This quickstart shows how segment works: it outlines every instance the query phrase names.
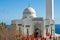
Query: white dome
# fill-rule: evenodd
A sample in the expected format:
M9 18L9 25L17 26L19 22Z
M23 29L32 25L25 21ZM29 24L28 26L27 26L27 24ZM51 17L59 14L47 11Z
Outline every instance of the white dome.
M25 9L23 13L23 18L32 17L30 18L35 17L36 17L36 11L31 7L29 7Z
M29 7L25 9L23 13L24 14L36 13L36 11L31 7Z

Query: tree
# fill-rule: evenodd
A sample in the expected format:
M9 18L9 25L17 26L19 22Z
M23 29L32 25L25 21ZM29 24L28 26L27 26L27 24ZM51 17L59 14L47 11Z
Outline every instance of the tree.
M6 23L2 22L1 21L0 26L3 27L7 28L7 27Z

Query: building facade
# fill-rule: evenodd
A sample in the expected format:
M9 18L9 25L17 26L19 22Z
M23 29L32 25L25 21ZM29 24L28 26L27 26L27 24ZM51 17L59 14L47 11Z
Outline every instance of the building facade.
M42 31L42 28L44 28L44 19L42 17L38 17L36 16L36 11L32 7L29 7L24 10L24 12L23 12L23 16L21 20L12 20L12 23L14 25L15 24L17 27L16 27L16 30L18 30L18 31L20 30L22 34L22 35L27 36L27 35L31 35L34 34L35 31L37 35L37 33L40 35L40 32L44 36L43 32L44 33L44 30ZM41 32L40 31L41 31Z

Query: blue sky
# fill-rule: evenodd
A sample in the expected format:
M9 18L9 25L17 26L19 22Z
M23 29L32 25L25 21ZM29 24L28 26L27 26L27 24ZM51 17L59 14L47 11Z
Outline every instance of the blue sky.
M11 24L11 20L17 19L21 19L23 14L24 8L25 10L26 6L27 8L30 1L30 6L35 9L37 13L36 13L38 17L43 17L45 20L46 12L46 1L44 0L0 0L0 22L2 22L2 21L7 23L5 24ZM56 24L60 24L60 0L55 0L55 2L54 6L55 8L54 7L55 12L54 14L55 16L55 22Z

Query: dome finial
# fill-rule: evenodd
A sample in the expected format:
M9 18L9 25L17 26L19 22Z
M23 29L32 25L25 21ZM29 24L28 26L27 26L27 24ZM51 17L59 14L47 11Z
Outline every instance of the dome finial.
M30 7L30 0L28 3L28 7Z

